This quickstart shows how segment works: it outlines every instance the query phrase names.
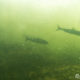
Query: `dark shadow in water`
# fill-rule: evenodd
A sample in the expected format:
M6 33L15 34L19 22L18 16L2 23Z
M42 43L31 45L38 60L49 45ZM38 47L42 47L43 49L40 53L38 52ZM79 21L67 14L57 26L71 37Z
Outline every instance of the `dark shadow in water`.
M69 49L65 49L66 51L65 53L64 50L62 52L56 51L52 52L48 47L41 45L43 46L39 46L39 45L35 47L35 49L32 49L32 47L34 47L34 45L29 44L29 49L27 43L26 46L22 46L17 44L12 45L2 44L0 46L0 80L75 80L74 77L75 73L80 72L80 66L77 62L76 64L75 56L73 55L71 55L74 51L69 55L70 54L66 54L69 52L70 53ZM30 51L30 47L31 45L31 50Z

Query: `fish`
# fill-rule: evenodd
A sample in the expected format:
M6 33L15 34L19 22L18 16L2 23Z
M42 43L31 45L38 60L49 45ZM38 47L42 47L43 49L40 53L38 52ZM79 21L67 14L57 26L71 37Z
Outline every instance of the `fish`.
M44 44L48 44L48 41L45 40L40 38L30 37L26 36L26 40L36 43Z
M68 33L71 34L80 36L80 31L75 30L74 28L70 29L66 29L59 26L58 26L56 30L56 31L60 30Z

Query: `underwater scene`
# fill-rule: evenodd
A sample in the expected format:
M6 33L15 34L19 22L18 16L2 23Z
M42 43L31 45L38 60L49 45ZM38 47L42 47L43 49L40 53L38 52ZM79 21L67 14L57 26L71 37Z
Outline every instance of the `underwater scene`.
M80 0L0 0L0 80L79 80L80 78Z

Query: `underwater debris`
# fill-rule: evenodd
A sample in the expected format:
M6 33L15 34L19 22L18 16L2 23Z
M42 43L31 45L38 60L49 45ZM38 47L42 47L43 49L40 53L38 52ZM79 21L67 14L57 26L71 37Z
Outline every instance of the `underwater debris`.
M43 44L48 44L48 41L38 38L30 37L26 36L26 40L28 40L32 42Z

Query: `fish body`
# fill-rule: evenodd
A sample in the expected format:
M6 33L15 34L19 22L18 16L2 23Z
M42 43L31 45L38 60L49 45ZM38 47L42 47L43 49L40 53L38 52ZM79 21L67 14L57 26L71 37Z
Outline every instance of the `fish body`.
M48 44L48 41L38 38L28 37L26 37L26 40L28 40L32 42L43 44Z
M80 36L80 31L78 31L72 28L73 29L66 29L62 28L59 26L58 25L57 31L60 30L61 30L68 33Z

